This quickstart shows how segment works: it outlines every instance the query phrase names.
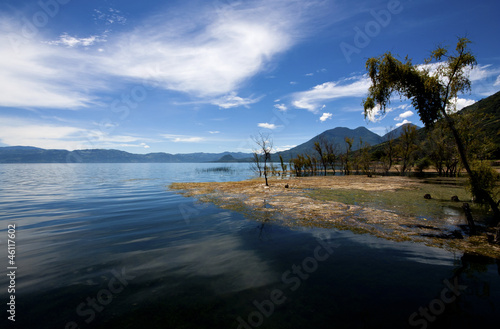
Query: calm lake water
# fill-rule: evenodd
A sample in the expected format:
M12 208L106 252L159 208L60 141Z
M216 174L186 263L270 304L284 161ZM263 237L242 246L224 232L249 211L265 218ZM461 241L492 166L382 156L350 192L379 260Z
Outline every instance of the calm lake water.
M246 219L243 215L202 204L169 191L167 187L173 181L222 181L246 179L253 176L248 164L227 164L236 171L216 173L203 170L220 164L0 164L0 296L3 307L0 328L309 328L477 328L498 325L500 310L500 264L494 260L449 252L416 244L391 242L365 235L358 235L345 231L314 229L293 229ZM7 230L9 223L16 226L15 324L7 319L10 300L7 249Z

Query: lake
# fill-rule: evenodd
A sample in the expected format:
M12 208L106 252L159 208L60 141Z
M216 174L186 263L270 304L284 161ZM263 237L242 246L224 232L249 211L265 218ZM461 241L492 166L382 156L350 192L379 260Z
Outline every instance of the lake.
M247 164L223 164L234 169L226 172L205 170L222 164L1 164L0 169L0 249L1 260L0 295L3 305L1 328L260 328L463 328L497 326L500 309L500 262L487 258L461 254L412 243L399 243L345 231L305 228L299 230L247 219L241 214L221 209L209 204L201 204L168 190L167 186L173 182L243 180L254 176ZM8 225L15 225L15 270L8 270ZM15 297L15 325L9 318L11 296ZM10 290L12 271L14 271L14 292Z

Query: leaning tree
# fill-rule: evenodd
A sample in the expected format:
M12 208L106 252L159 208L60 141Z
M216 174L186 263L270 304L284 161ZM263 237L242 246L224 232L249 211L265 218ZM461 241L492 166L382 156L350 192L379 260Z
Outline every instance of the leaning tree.
M471 169L463 142L450 114L454 108L454 103L459 93L469 92L471 88L471 83L467 75L477 64L476 60L469 48L471 41L466 38L459 38L454 52L452 54L446 47L438 46L431 54L424 64L419 65L415 64L407 57L402 62L388 52L378 57L367 59L366 68L372 84L369 88L367 98L363 101L365 117L369 115L372 111L380 109L384 114L394 93L403 98L409 99L426 127L431 127L438 119L444 119L454 138L461 161L469 177L472 192L477 200L483 200L488 203L494 213L494 226L500 221L500 213L498 205L490 194L481 184L479 173Z

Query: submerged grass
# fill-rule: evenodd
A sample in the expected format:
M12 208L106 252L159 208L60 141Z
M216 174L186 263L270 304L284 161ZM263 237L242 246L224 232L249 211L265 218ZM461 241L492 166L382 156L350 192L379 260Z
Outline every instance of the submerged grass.
M200 169L196 169L196 172L201 173L211 173L209 172L218 173L233 173L236 171L233 168L225 166L220 166L222 167L206 168Z
M408 188L404 188L393 190L387 190L369 191L358 189L349 189L321 188L311 190L308 194L311 198L319 200L335 200L343 203L393 211L399 214L430 220L434 220L441 221L447 217L456 217L457 213L461 213L461 207L464 202L472 202L470 195L467 192L460 184L454 185L449 184L445 185L435 185L422 183ZM471 204L474 211L482 216L484 211L479 205ZM457 196L461 202L451 201L452 196ZM429 200L422 197L426 194L430 194L432 198Z
M185 195L197 197L200 201L213 203L222 208L237 211L252 219L259 221L273 220L292 227L310 227L333 228L351 231L362 234L366 233L395 241L411 241L444 248L500 258L500 247L487 243L485 231L479 236L468 237L464 228L466 221L461 209L462 202L451 202L451 196L457 196L461 201L470 202L470 197L464 188L462 179L422 179L402 177L324 176L295 178L285 180L271 179L269 187L264 186L262 180L251 180L239 182L209 183L173 183L169 188ZM473 213L480 224L488 216L487 212L476 205L472 205ZM431 194L432 199L428 200L423 198L424 194Z

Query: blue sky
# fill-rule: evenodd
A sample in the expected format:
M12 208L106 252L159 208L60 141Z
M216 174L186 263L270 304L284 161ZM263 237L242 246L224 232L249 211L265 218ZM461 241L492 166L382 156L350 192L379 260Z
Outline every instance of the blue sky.
M118 149L136 153L164 152L175 153L238 151L250 152L255 146L250 138L262 132L271 133L276 150L283 150L302 143L325 130L340 126L352 128L363 126L381 135L388 129L409 122L422 126L415 111L406 102L394 101L386 115L364 118L361 104L369 86L365 73L365 59L390 51L403 57L409 55L415 63L421 63L435 47L441 44L455 46L458 36L467 36L473 43L471 47L479 64L470 74L473 92L461 96L456 102L458 109L500 90L499 1L425 0L355 1L339 0L165 1L1 0L0 5L0 146L24 145L71 150L95 148Z

